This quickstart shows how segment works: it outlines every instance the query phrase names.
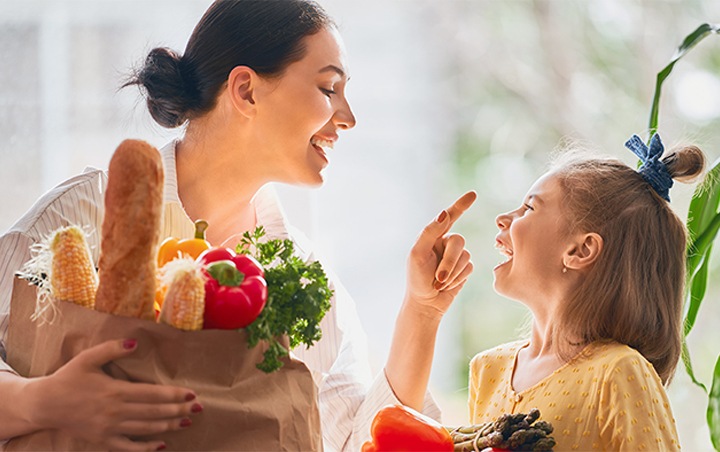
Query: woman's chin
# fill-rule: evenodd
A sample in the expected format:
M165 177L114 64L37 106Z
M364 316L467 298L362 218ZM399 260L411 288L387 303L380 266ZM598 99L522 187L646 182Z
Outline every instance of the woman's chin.
M310 188L318 188L322 186L324 184L325 180L324 176L323 176L322 172L319 172L314 174L310 177L308 179L304 185Z

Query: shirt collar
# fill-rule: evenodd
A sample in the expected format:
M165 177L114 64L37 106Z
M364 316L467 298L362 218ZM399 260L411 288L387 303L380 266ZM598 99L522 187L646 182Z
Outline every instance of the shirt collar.
M265 229L267 239L284 239L290 237L286 217L278 198L275 188L272 184L266 184L256 194L253 200L258 225L262 225ZM194 230L193 221L189 218L182 205L178 192L176 161L176 148L177 140L173 140L160 149L165 173L164 191L165 215L169 214L168 209L179 210L182 214L185 229L189 226Z

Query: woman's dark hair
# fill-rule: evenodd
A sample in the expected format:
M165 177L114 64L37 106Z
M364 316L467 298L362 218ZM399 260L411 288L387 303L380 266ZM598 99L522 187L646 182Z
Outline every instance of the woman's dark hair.
M139 85L146 99L149 111L156 122L167 128L179 127L189 119L202 115L214 107L218 93L233 68L239 65L248 66L260 75L267 77L281 76L288 65L303 58L306 49L302 41L304 37L314 34L334 24L322 7L310 0L217 0L210 6L196 26L182 56L169 48L159 47L150 51L142 67L136 70L122 86Z

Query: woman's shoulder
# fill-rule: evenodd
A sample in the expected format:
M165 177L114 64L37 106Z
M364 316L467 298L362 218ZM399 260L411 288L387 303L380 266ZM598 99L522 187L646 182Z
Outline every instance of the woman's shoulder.
M84 172L62 182L42 195L24 215L7 231L11 233L21 233L34 236L51 227L57 227L71 223L85 225L85 223L98 223L102 210L105 187L107 183L107 176L104 171L94 168L87 168ZM96 224L87 224L87 226L96 226Z

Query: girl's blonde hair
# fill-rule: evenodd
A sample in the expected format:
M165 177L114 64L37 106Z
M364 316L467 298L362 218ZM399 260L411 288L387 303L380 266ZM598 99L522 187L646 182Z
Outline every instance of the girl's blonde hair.
M639 173L617 159L584 157L575 152L559 154L550 171L557 176L564 193L564 208L569 220L570 232L595 232L602 236L604 243L600 255L560 315L562 328L555 333L561 348L577 345L571 338L581 338L582 343L611 340L626 344L640 352L654 367L664 384L669 384L681 354L683 296L685 277L685 253L687 236L684 224L671 208ZM674 180L687 181L702 173L705 162L704 154L697 147L689 146L671 151L662 159Z

